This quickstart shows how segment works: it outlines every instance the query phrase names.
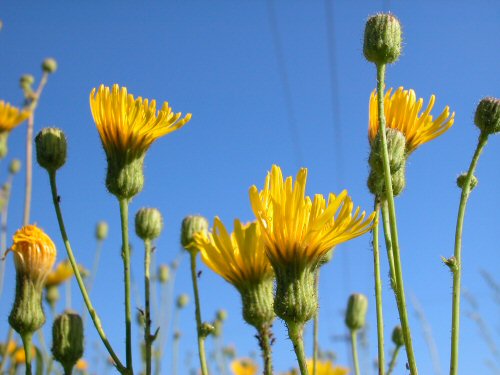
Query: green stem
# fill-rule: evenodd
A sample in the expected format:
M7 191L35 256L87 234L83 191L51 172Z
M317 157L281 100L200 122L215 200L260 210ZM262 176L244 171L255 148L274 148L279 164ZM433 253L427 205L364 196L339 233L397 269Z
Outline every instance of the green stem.
M303 339L303 329L304 325L300 323L287 322L289 337L293 344L299 367L301 375L309 375L304 348Z
M459 343L460 313L461 268L462 270L461 258L462 238L463 228L466 206L470 192L470 183L478 162L481 153L487 142L488 135L481 132L475 152L471 161L465 181L463 185L462 190L457 220L455 236L455 245L454 250L455 266L451 268L453 273L452 318L451 354L450 363L450 375L458 375Z
M9 342L13 339L13 335L14 331L12 327L11 328L9 324L9 329L7 335L6 341L1 354L2 357L0 363L0 374L3 373L3 370L5 366L8 355L8 346Z
M319 321L319 309L317 309L313 322L313 352L312 371L312 375L316 375L317 373L317 367L318 353L319 345L318 341ZM318 288L319 286L319 278L320 268L318 268L316 273L314 283L315 281L315 288L317 293L319 294Z
M173 359L172 363L173 371L173 375L177 375L178 371L178 364L179 350L179 346L180 336L175 336L173 341L173 345L172 349L173 353Z
M26 136L26 162L25 175L26 173L25 182L25 199L24 204L23 225L25 226L29 224L30 218L31 201L32 191L32 170L33 148L33 142L34 120L34 112L32 112L28 119L27 131Z
M359 364L357 346L357 331L352 329L350 333L351 337L351 346L353 359L353 363L355 368L355 375L360 375L360 371Z
M263 324L258 331L259 337L259 341L262 353L264 365L264 375L273 375L272 356L272 351L270 341L270 328L268 324Z
M89 293L91 293L95 280L96 274L98 270L100 258L102 250L103 244L103 240L97 240L96 248L90 276L87 283L87 288Z
M376 197L375 209L376 215L373 231L373 247L374 267L375 289L376 303L377 325L378 353L378 371L379 375L384 375L385 369L385 360L384 337L383 305L382 296L382 285L380 271L379 237L379 220L380 202Z
M384 235L389 266L390 272L390 276L391 280L390 281L392 289L396 294L397 288L394 260L393 250L392 249L391 234L387 204L383 201L381 205L382 218L383 224Z
M88 293L86 289L70 244L65 227L59 202L56 181L56 176L55 172L49 172L50 183L51 187L52 197L61 234L73 271L89 314L100 337L103 343L114 362L118 371L122 374L132 374L123 365L114 351L101 325L101 321L90 300Z
M131 372L133 371L132 358L132 342L131 327L132 323L131 302L131 281L130 258L129 236L128 227L128 208L129 200L121 198L119 200L122 237L122 255L124 276L125 292L125 323L126 345L126 363L127 369Z
M0 247L1 251L5 251L7 247L7 230L8 214L8 210L10 199L12 186L13 174L9 173L6 183L3 185L8 188L6 194L4 198L5 200L4 205L1 211L1 220ZM4 281L5 275L5 266L6 262L1 262L0 267L0 297L3 292Z
M197 251L191 250L193 251L189 251L190 255L191 273L195 302L195 312L197 327L198 347L200 364L201 368L202 375L208 375L208 371L206 362L205 343L205 339L201 333L201 326L202 326L200 305L199 296L198 286L197 282L196 259Z
M145 329L144 334L146 357L146 375L151 375L151 356L152 344L153 338L151 334L151 325L150 302L150 274L151 252L151 240L145 240L145 258L144 262L145 284Z
M32 369L31 365L32 357L32 333L26 333L21 335L22 340L25 353L25 374L28 375L32 375Z
M394 369L399 352L401 348L401 346L396 346L396 347L392 355L390 363L388 368L387 375L390 375Z
M386 199L389 211L389 219L394 260L396 283L397 287L395 293L404 339L410 371L411 375L418 375L418 371L412 343L411 334L406 305L399 245L397 223L395 206L392 185L386 135L386 129L384 109L384 94L385 64L377 64L377 78L378 114L380 127L379 131L382 145L383 155L383 162L385 182Z

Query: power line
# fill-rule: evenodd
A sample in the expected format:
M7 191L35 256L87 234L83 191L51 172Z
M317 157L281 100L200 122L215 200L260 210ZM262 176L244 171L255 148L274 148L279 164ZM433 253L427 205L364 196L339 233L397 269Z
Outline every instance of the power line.
M283 50L277 24L277 20L273 0L267 0L267 6L270 26L273 42L280 78L282 85L288 121L289 129L291 136L292 144L294 152L295 161L298 167L302 167L302 153L300 145L298 128L297 123L290 86Z

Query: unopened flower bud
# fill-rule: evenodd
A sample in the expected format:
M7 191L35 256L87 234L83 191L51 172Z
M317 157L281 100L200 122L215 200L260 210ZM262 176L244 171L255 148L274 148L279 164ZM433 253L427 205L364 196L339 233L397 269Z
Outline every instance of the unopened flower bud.
M50 74L55 72L57 70L58 64L57 66L57 61L53 58L47 58L43 61L42 66L42 70L45 72Z
M146 240L153 240L157 238L160 234L163 228L163 219L160 211L154 208L141 208L137 213L135 217L135 227L136 233L141 239Z
M163 264L158 267L158 278L160 282L160 283L164 284L168 282L170 278L170 269L168 265L164 264Z
M184 248L191 251L197 249L193 246L194 234L200 232L207 233L209 224L206 218L200 215L191 215L193 216L188 216L183 219L181 230L181 243Z
M35 139L37 160L40 165L50 173L56 171L64 165L66 161L67 151L67 142L63 131L57 128L43 128L38 134Z
M392 340L394 344L398 347L405 345L404 344L404 340L403 331L401 326L397 326L393 329L392 336Z
M209 323L205 322L201 324L200 331L200 336L205 338L206 337L207 337L214 332L215 329L213 325Z
M227 315L228 315L226 310L222 309L221 309L217 311L216 315L216 319L221 321L225 321L227 319Z
M57 285L53 285L46 287L45 298L46 301L50 306L54 311L56 305L60 298L60 296L59 289Z
M235 358L236 354L236 350L235 350L234 346L227 346L223 348L223 355L228 358L231 359Z
M80 358L82 357L84 349L84 335L82 318L75 312L67 311L55 318L52 329L53 338L52 351L54 359L60 363L68 374L71 373L71 370Z
M364 42L363 51L366 59L378 65L383 64L393 63L398 60L401 53L402 45L402 34L400 22L393 14L377 14L370 17L366 23L364 35Z
M189 296L186 294L180 294L182 295L178 296L176 303L177 308L181 309L185 307L189 302Z
M20 86L23 90L31 90L32 85L34 84L35 80L33 76L29 74L25 74L23 75L22 75L19 82Z
M366 315L368 306L368 301L365 295L356 293L349 297L345 320L346 325L351 331L355 331L360 329L364 327L366 319Z
M18 159L13 159L10 164L9 167L9 173L12 174L17 174L20 170L22 165L20 160Z
M136 316L136 321L137 323L140 327L144 327L145 325L145 316L143 312L141 311L137 311Z
M492 97L486 97L481 100L476 109L474 121L478 128L484 133L488 135L500 132L500 99Z
M467 173L463 173L457 177L457 185L460 189L464 189L465 183L467 177ZM471 176L470 185L469 187L471 192L478 184L478 179L473 175Z
M95 235L97 240L102 241L106 239L108 235L109 228L107 222L103 221L99 221L96 226L96 228Z
M270 325L275 317L275 308L273 291L274 281L272 277L261 280L258 282L252 282L239 288L240 294L241 294L243 318L249 324L260 330L264 325ZM284 303L277 303L279 296L276 299L276 304L284 310L287 308L287 301L281 301ZM277 291L278 295L288 294L292 291L287 288L283 291L281 287L280 292ZM291 297L293 302L295 297ZM301 319L297 319L296 321L301 321ZM290 313L294 314L295 310Z

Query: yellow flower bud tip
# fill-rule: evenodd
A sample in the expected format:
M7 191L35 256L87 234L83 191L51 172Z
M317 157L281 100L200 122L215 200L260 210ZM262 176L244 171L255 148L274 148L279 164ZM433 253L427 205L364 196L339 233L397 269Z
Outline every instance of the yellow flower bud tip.
M458 176L456 181L459 188L463 190L465 185L465 182L467 177L467 173L464 172ZM476 187L478 183L478 179L473 175L472 174L469 187L470 191L471 191Z
M381 13L370 17L367 21L365 27L363 52L367 60L376 64L387 64L396 62L401 54L402 44L402 34L400 22L394 15Z
M186 250L191 251L196 251L199 249L195 243L194 238L196 233L200 233L200 235L207 235L208 229L209 224L206 218L200 215L191 215L184 218L182 222L181 229L181 244Z
M103 221L101 221L97 223L95 233L96 239L100 241L104 241L107 237L108 236L109 228L107 222Z
M258 372L258 367L257 365L252 359L248 358L240 358L231 362L230 367L234 374L237 375L256 375Z
M16 231L13 237L13 244L7 252L12 252L14 255L14 261L17 272L24 274L32 280L43 285L53 266L56 258L57 253L55 245L48 235L35 225L27 225Z
M18 126L23 122L30 116L31 112L29 111L21 110L14 106L0 99L0 133L9 132L13 129Z
M37 160L41 167L45 168L50 174L56 171L64 165L66 161L67 151L67 141L64 132L57 128L43 128L35 138Z
M349 297L345 320L346 325L351 331L355 331L360 329L364 327L366 319L366 315L368 306L368 300L366 296L362 294L356 293Z
M492 97L486 97L481 100L476 109L475 116L474 120L477 127L484 133L488 135L500 132L500 99Z
M216 319L222 322L226 320L228 315L226 310L220 309L222 310L218 310L216 314Z
M152 208L141 208L137 213L135 217L135 228L137 236L144 240L153 240L157 238L160 234L163 228L163 218L159 210Z
M82 357L84 349L84 341L83 322L81 317L75 312L67 311L55 318L52 329L53 344L52 345L52 353L56 361L60 362L65 370L71 370L80 358Z
M18 159L13 159L9 165L9 173L14 175L15 174L16 174L21 170L22 164L20 160Z
M404 338L403 331L401 326L397 326L393 329L392 336L392 342L398 347L400 347L404 345Z
M75 367L77 370L82 371L87 371L88 369L88 365L87 361L83 359L79 359L76 364Z
M181 309L185 307L189 302L189 296L186 294L180 294L182 295L178 296L176 303L177 308Z
M160 282L160 283L164 284L168 282L170 278L170 268L168 265L164 264L163 264L158 267L158 279Z
M54 73L57 70L58 66L57 61L53 58L46 58L42 63L42 71L50 74Z

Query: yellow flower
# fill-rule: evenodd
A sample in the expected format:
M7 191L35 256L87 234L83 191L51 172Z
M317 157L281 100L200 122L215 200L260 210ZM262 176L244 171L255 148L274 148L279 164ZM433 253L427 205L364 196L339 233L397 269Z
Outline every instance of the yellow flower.
M317 375L346 375L349 373L349 369L342 367L338 366L334 366L331 361L324 361L318 360L316 364ZM307 360L307 366L310 373L312 373L313 363L312 359Z
M264 244L261 240L260 233L260 229L257 223L243 224L237 219L234 222L234 232L229 234L219 217L214 218L213 233L209 233L208 236L202 232L197 233L194 238L196 246L200 249L202 259L207 266L237 288L244 286L249 282L258 282L272 276L272 269L265 253Z
M290 176L284 180L281 170L278 166L273 165L271 172L267 175L263 189L260 194L256 186L252 186L249 193L253 211L261 226L268 256L273 266L277 264L287 264L298 261L303 264L315 266L329 250L341 243L364 234L371 229L375 213L371 213L365 220L365 212L360 212L359 206L353 211L353 202L345 190L338 195L330 194L328 200L328 205L323 195L316 194L313 200L305 194L307 175L307 168L302 168L298 173L294 185Z
M86 371L88 368L88 362L83 359L79 359L76 364L75 369L81 371Z
M24 121L30 116L30 111L21 110L15 107L4 101L0 100L0 132L9 132L13 129L19 125Z
M434 105L435 99L434 95L431 96L429 103L425 111L421 112L423 105L423 98L417 100L414 90L405 90L400 86L391 97L392 88L386 92L384 100L384 110L386 118L386 127L400 131L405 136L406 142L406 152L409 154L422 144L427 142L439 136L445 132L453 125L455 113L450 114L450 110L447 105L435 121L430 113ZM379 129L378 114L378 104L376 89L371 93L369 108L369 134L370 144L374 141Z
M64 260L57 265L54 271L50 272L45 283L45 287L57 286L70 279L74 274L71 264L68 260Z
M16 231L13 237L13 244L9 250L14 253L14 260L17 271L22 273L33 280L38 284L43 285L54 264L57 254L55 245L48 235L39 228L34 225L27 225Z
M25 364L26 358L26 353L23 347L19 347L17 351L14 354L14 363L17 365ZM36 350L33 346L31 352L32 353L31 357L34 358L36 355Z
M258 369L257 365L252 359L246 358L242 358L233 361L230 366L232 371L234 375L255 375L258 373Z
M145 153L150 146L156 139L180 128L192 118L190 113L181 119L181 113L174 114L166 101L160 110L157 109L155 100L143 99L139 97L135 99L133 95L127 93L127 89L116 84L111 88L101 85L97 91L94 87L90 95L90 101L91 111L102 141L103 146L107 154L122 153L131 153L137 155Z

